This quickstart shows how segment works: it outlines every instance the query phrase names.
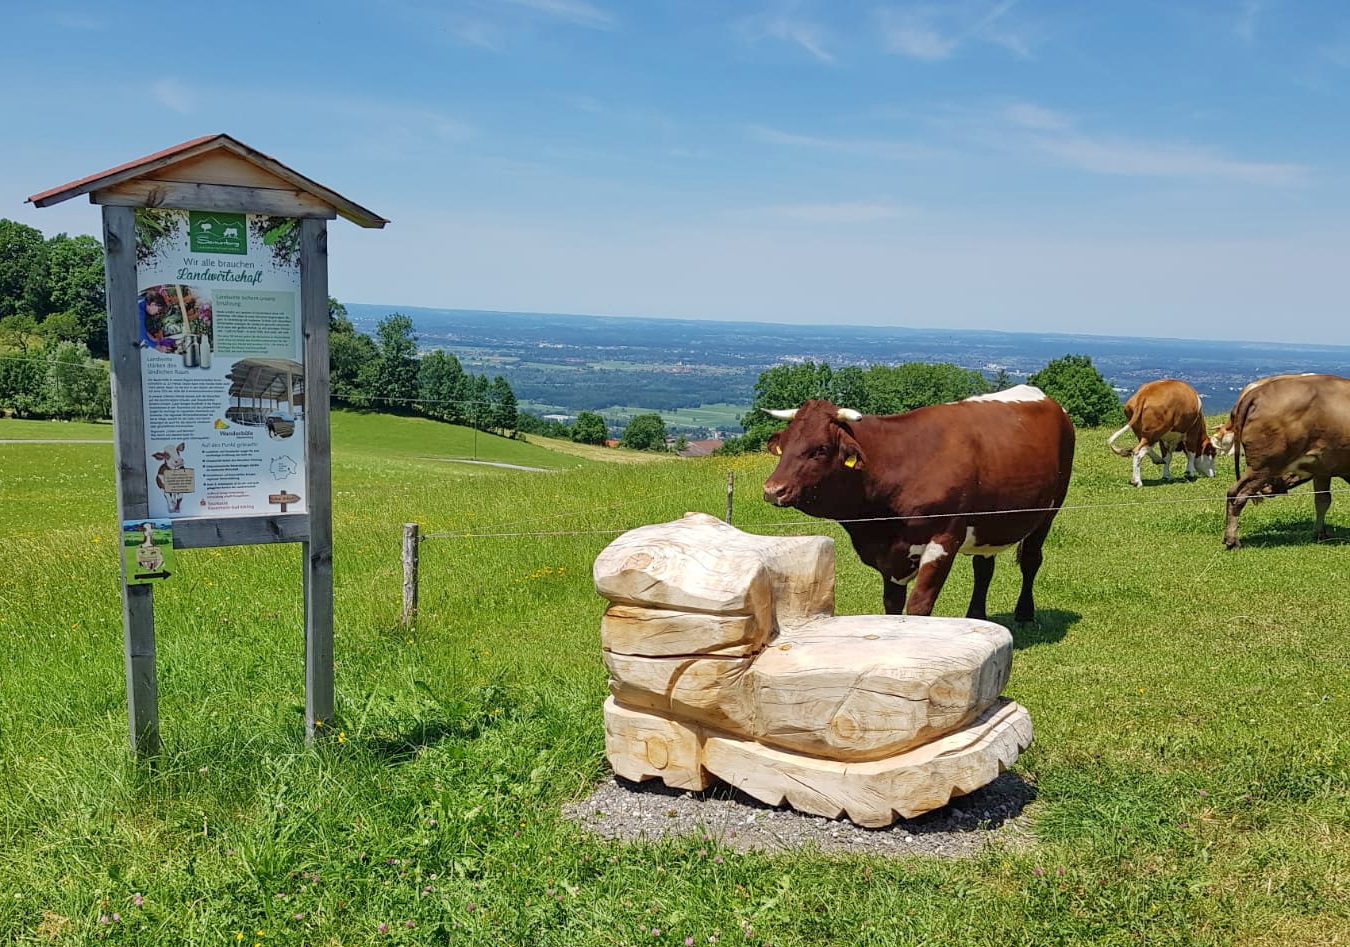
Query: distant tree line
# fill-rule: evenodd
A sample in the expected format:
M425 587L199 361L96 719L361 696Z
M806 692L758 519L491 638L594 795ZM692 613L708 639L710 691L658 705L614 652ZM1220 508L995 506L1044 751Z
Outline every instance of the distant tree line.
M735 454L762 450L770 436L785 425L766 410L796 408L808 400L821 399L868 414L892 414L1008 389L1014 382L1002 369L991 380L981 372L946 363L906 363L898 365L847 366L836 370L823 363L810 361L775 366L761 373L755 385L752 410L741 417L744 435L728 439L716 453ZM1116 422L1123 416L1117 395L1085 355L1065 355L1026 379L1060 403L1077 426L1095 426Z
M332 403L362 410L376 410L387 413L418 415L508 435L520 429L517 397L503 376L492 377L465 371L456 356L438 349L419 356L411 318L396 312L379 321L374 338L356 330L341 302L329 298L330 387Z
M38 230L8 219L0 219L0 409L24 418L102 418L110 413L102 246L90 236L70 237L63 233L46 240Z

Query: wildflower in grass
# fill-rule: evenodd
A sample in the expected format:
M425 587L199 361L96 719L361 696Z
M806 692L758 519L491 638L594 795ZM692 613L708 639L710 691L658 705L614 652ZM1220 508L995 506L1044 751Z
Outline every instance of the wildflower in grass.
M1202 797L1207 797L1209 794L1208 790L1202 789L1198 791L1198 795Z
M388 933L389 929L388 924L384 922L380 922L377 926L377 932L383 935Z
M107 915L100 915L97 922L101 925L107 925L111 922Z
M143 906L144 898L141 893L135 893L132 897L132 904L137 907Z
M652 937L659 937L661 934L661 928L652 927L650 932Z
M293 915L293 919L297 921L303 920L305 915L302 912L298 912Z
M339 744L344 744L348 741L345 732L346 731L339 731L337 739Z
M685 947L693 947L695 940L693 936L687 936L684 941Z
M714 864L723 864L724 860L720 855L714 857Z
M1041 877L1044 873L1041 867L1038 866L1032 869L1032 874L1037 877Z
M413 929L417 926L413 920L409 919L404 922L405 928L409 929Z

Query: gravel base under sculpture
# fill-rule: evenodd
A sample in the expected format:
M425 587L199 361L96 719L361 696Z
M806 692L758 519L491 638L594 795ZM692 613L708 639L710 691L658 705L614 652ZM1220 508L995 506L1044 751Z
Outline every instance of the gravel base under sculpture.
M920 817L898 820L883 829L866 829L843 819L831 819L764 804L723 784L698 793L671 788L654 779L639 783L613 776L600 783L590 795L564 807L564 814L590 832L619 842L702 836L734 850L772 852L797 849L889 855L924 855L953 858L974 856L989 846L1020 846L1031 841L1029 821L1023 810L1036 795L1035 788L1016 773L1006 772L982 788Z

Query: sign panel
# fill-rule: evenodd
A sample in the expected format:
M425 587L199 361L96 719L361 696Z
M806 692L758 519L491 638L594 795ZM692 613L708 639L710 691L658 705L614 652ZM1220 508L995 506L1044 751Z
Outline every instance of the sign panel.
M305 395L299 259L300 227L299 219L235 213L140 209L136 213L136 263L150 516L157 518L246 516L278 512L275 495L287 496L283 511L305 513Z
M175 568L172 523L168 518L157 520L128 520L122 522L122 543L127 584L145 584L169 578Z

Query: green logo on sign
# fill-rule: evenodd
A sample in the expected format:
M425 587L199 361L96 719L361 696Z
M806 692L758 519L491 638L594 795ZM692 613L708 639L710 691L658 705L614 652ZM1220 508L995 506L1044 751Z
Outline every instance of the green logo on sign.
M195 253L235 254L246 255L247 249L246 215L242 214L189 211L189 249Z

